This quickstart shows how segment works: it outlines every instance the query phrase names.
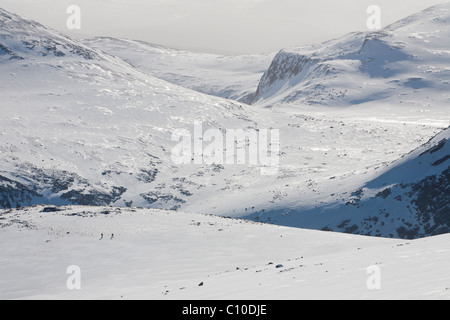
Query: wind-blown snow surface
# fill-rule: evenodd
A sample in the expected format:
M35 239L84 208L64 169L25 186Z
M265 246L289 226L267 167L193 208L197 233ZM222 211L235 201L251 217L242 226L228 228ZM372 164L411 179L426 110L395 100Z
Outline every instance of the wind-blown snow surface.
M163 211L151 209L72 207L58 208L38 206L21 210L0 211L0 299L224 299L228 300L257 299L450 299L450 251L448 247L449 235L410 241L366 237L283 227L212 216ZM66 282L72 283L72 273L67 273L68 266L79 266L81 290L69 290ZM380 269L381 290L369 290L367 283L371 284L373 266Z

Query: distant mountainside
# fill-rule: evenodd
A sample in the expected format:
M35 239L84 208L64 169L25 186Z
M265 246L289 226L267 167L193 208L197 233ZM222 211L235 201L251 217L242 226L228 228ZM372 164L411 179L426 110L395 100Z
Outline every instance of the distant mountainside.
M141 41L100 37L83 41L90 47L99 49L109 54L119 57L145 73L178 85L192 89L199 92L246 103L253 101L257 86L264 72L269 66L274 54L228 56L180 50L148 43Z
M378 177L370 181L349 195L340 202L302 212L290 212L284 215L266 213L252 216L260 222L269 217L275 218L277 223L320 229L374 236L403 238L412 239L442 234L450 232L450 127L421 147L400 159L390 166Z
M315 45L283 50L276 55L270 67L265 73L259 84L253 104L272 106L283 104L301 104L334 106L360 104L373 101L420 106L436 103L449 103L450 55L448 41L450 37L450 4L443 4L431 8L402 20L379 31L353 33L338 39Z

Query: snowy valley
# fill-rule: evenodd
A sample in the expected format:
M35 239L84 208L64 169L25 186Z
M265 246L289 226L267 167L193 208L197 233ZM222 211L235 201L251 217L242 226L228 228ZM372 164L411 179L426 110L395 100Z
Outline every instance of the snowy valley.
M450 4L444 4L427 9L376 32L354 33L320 44L288 49L272 54L230 56L184 51L134 40L101 37L77 40L0 8L0 249L0 299L33 298L169 299L174 298L276 299L341 298L347 299L450 298L448 234L450 230L449 162L450 158L450 45ZM279 130L277 174L262 175L261 166L245 163L174 163L175 131L194 133L200 125L202 135L191 143L208 147L207 131L247 130L258 134L269 128ZM75 264L83 270L83 290L71 291L65 287L66 267ZM383 272L382 290L367 289L368 267L379 266ZM192 149L192 160L200 156Z

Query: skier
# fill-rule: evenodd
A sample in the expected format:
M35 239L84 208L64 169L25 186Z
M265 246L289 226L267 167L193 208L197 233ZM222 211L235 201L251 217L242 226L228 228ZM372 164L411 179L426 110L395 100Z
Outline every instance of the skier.
M110 240L112 240L114 238L114 234L112 234Z
M102 240L103 238L103 234L102 232L101 237L99 240Z

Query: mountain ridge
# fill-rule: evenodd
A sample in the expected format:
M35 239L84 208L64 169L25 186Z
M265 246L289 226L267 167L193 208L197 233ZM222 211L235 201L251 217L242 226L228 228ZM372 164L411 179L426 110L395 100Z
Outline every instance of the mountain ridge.
M178 129L185 128L201 119L205 127L228 127L230 122L246 127L256 124L240 104L200 93L145 74L122 60L86 46L39 24L2 11L0 18L1 26L0 43L21 59L10 59L10 54L0 66L2 70L0 86L2 98L1 138L2 166L0 173L2 184L1 206L8 207L25 206L42 203L63 204L86 204L105 205L115 203L148 205L149 194L159 196L155 204L153 200L151 204L175 208L187 198L200 184L176 181L177 170L170 161L170 148L176 144L170 140L172 133ZM167 174L158 190L154 181ZM195 174L200 168L191 168L189 174Z
M253 104L267 106L300 103L312 105L322 105L335 106L359 104L376 101L385 102L415 104L415 100L430 102L448 103L449 71L446 67L450 60L445 42L450 33L448 21L450 14L450 4L442 4L428 9L397 22L379 31L350 33L346 36L315 45L299 47L280 51L275 57L270 67L261 80ZM432 93L429 89L426 95L420 95L420 89L433 88ZM353 86L357 81L357 87Z

